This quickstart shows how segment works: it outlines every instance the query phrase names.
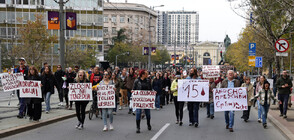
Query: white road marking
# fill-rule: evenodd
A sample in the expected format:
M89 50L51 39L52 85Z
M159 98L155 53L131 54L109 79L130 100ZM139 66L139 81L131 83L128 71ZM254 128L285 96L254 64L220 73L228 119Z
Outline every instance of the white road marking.
M164 131L170 124L171 123L166 123L154 136L149 140L157 140L157 139Z

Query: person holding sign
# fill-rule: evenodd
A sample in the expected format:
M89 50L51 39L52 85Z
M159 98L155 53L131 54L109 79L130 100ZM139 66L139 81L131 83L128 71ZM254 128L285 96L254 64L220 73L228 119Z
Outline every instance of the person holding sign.
M221 88L233 88L240 87L240 81L236 79L234 79L234 72L233 70L229 70L227 73L227 79L224 80L221 85ZM229 129L230 132L235 132L233 131L234 119L234 111L225 111L224 113L225 115L226 129Z
M174 100L176 119L177 118L176 124L179 124L180 126L184 123L182 122L183 116L183 111L184 103L186 102L182 102L178 101L178 79L181 79L181 77L180 73L177 73L177 74L174 81L173 80L171 87L171 91L173 92Z
M109 126L109 130L113 130L114 129L112 123L113 125L113 113L112 115L113 108L102 108L102 117L104 122L104 126L103 131L107 131L108 130L107 123L107 115L109 116L109 120L110 122ZM99 84L99 86L106 85L114 85L116 84L112 81L114 80L110 80L111 75L110 73L106 71L105 73L104 71L104 76L102 81Z
M245 79L245 83L242 84L241 87L246 87L247 91L247 100L248 110L244 110L243 113L242 117L240 118L244 119L245 122L247 122L249 118L251 105L252 105L252 101L249 100L253 97L254 97L254 90L253 86L250 82L250 77L246 77Z
M83 129L84 125L85 115L85 111L86 107L89 102L90 101L75 101L76 116L77 116L79 122L78 123L76 126L76 128L80 130ZM79 70L75 79L74 78L74 83L89 83L89 80L87 79L86 72L83 70Z
M148 79L147 81L148 73L146 70L140 70L139 74L139 78L135 80L133 90L152 90L151 83ZM137 128L136 133L140 133L140 127L141 115L142 109L136 109L136 124ZM144 109L146 115L147 121L148 130L151 130L151 126L150 121L151 118L150 109Z
M42 87L42 97L45 98L46 108L45 110L47 114L49 113L50 109L50 98L53 93L54 95L54 86L57 87L58 87L57 82L49 66L46 66L42 74L41 79L42 79L41 82L43 86Z
M259 103L261 107L262 113L262 119L263 127L266 128L267 126L267 120L266 122L268 112L270 105L271 100L270 99L276 100L276 99L271 89L270 88L270 83L266 81L263 86L263 89L257 93L257 95L253 98L259 98Z

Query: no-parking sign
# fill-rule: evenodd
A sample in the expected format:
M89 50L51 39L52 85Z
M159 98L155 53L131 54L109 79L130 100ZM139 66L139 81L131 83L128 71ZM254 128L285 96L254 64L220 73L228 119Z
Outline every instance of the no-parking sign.
M286 52L288 50L289 46L289 44L287 40L283 39L279 39L277 42L276 40L275 47L278 52Z

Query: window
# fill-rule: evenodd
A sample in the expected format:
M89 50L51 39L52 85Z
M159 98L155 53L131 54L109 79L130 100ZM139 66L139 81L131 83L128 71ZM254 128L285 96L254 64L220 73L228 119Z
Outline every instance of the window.
M92 37L93 35L93 30L92 29L88 29L87 32L87 37Z
M36 17L35 18L35 13L30 13L30 19L31 21L35 21Z
M115 23L116 23L116 17L117 19L116 15L113 15L111 19L112 22Z
M100 53L101 52L103 51L103 46L102 45L98 45L98 49Z
M35 0L30 0L30 5L35 5Z
M86 14L81 14L80 18L82 19L80 20L82 24L83 22L84 24L87 23L87 18Z
M0 3L5 4L5 0L0 0Z
M6 20L6 12L0 12L0 22L4 22L2 21Z
M23 0L23 4L26 5L28 5L28 0Z
M125 18L122 14L120 17L120 23L124 23L125 22Z
M93 19L93 15L92 14L88 14L87 17L87 23L93 23L94 22Z
M104 15L104 22L108 22L108 15Z
M0 34L2 37L6 37L6 28L0 28Z
M103 31L105 36L107 33L108 35L108 27L104 27Z
M81 35L82 37L86 37L87 33L86 35L86 30L81 30Z
M98 30L98 37L103 37L103 30Z
M112 27L112 33L113 35L117 34L116 27Z

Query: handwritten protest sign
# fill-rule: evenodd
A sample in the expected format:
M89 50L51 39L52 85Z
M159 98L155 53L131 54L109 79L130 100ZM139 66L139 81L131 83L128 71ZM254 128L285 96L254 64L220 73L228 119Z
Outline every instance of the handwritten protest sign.
M4 92L18 90L16 89L20 89L19 82L24 80L24 77L22 73L12 73L14 74L3 73L1 76L1 80Z
M133 90L132 93L132 107L138 109L155 109L155 101L156 91L149 91L137 90Z
M238 88L219 88L213 89L214 107L215 112L224 111L231 111L235 110L236 111L247 110L247 94L246 87L242 87Z
M115 96L114 85L101 85L96 87L99 89L97 90L98 106L100 108L115 108Z
M197 102L208 102L209 100L209 81L207 80L200 80L187 79L183 80L178 80L178 101L182 101Z
M88 101L93 99L92 94L92 83L69 83L69 90L68 97L69 101Z
M23 80L25 81L20 81L20 97L23 98L42 98L41 85L41 81L37 81Z
M215 78L220 77L220 67L216 65L203 65L202 68L203 77L206 78Z

